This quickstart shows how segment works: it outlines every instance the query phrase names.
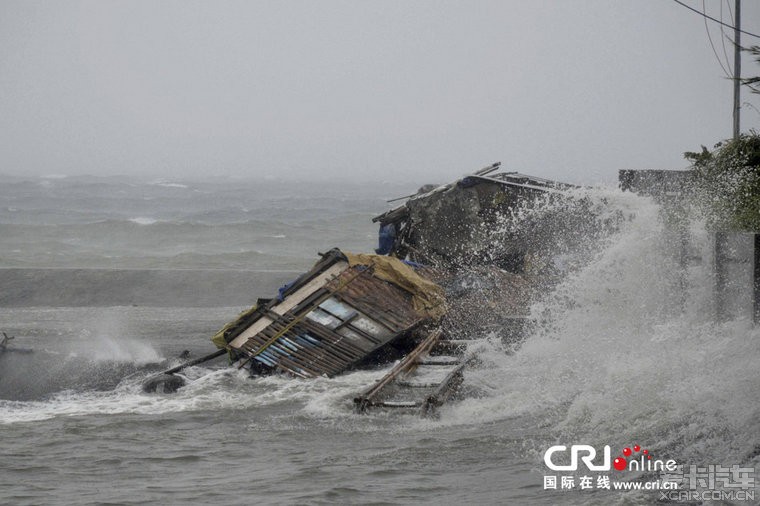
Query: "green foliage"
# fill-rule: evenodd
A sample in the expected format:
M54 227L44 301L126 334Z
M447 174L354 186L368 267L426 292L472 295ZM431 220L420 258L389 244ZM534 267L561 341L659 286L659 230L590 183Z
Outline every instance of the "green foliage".
M698 195L712 227L723 230L760 231L760 136L756 131L741 135L738 140L730 140L716 145L714 150L710 151L703 146L700 153L690 152L684 153L685 158L693 163L694 179Z
M749 87L752 93L760 93L760 76L756 76L748 78L741 79L741 83ZM748 48L742 48L743 51L746 51L753 55L758 63L760 63L760 46L752 46Z

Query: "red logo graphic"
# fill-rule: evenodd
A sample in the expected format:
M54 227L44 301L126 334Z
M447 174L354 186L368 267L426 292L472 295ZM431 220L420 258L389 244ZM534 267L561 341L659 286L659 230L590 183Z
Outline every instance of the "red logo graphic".
M622 449L623 456L619 456L615 458L613 462L613 466L616 470L621 471L625 470L628 466L628 462L626 458L631 457L635 453L642 453L642 463L643 465L644 455L649 461L653 458L649 455L649 451L647 448L642 451L641 446L637 444L633 446L633 452L630 447L626 447ZM634 460L636 457L634 455Z

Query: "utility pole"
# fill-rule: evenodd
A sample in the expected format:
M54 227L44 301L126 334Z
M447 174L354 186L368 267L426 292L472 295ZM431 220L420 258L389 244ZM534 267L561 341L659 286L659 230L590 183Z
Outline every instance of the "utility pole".
M740 135L740 97L741 75L741 48L740 41L741 5L740 0L735 0L734 43L734 99L733 122L733 137L734 141L738 140ZM753 260L753 321L756 325L760 324L760 232L753 234L753 245L754 249ZM718 316L721 317L724 309L721 298L722 294L718 292L717 306ZM719 290L724 287L725 283L720 277L720 272L716 269ZM716 255L720 253L718 242L723 234L716 234ZM720 262L719 261L716 256L716 262Z
M734 72L733 117L733 139L738 140L740 133L740 97L741 75L741 60L740 31L740 18L741 0L735 0L734 41Z

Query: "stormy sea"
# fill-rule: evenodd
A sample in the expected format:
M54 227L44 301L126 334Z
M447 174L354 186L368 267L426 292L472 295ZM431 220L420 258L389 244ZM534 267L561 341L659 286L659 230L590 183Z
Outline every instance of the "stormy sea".
M385 200L415 192L421 182L367 183L230 179L199 181L155 180L115 177L0 177L0 330L15 338L0 357L0 504L35 504L651 504L661 500L657 490L581 488L582 473L549 470L544 456L551 446L588 445L617 455L636 444L656 458L688 466L721 465L760 470L760 332L747 318L716 322L712 312L709 234L697 219L688 231L693 245L679 311L674 311L666 235L657 203L613 188L584 189L586 198L602 202L621 218L615 230L593 244L587 257L530 308L537 323L516 349L493 335L456 336L471 339L480 360L466 370L462 397L443 406L436 418L390 413L354 414L352 396L388 371L388 366L309 381L278 376L253 379L221 359L184 370L189 384L174 394L143 393L141 384L150 374L215 351L209 337L261 297L270 297L332 247L370 253L376 245L377 227L370 218L392 207ZM573 488L551 487L547 475L574 479ZM641 481L641 473L613 474L613 481Z

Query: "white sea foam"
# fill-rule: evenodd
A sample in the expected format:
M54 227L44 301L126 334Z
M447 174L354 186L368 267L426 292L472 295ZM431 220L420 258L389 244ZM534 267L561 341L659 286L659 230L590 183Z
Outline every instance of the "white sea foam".
M141 389L141 381L145 376L129 378L112 391L66 391L58 393L44 401L0 401L0 423L12 423L36 421L60 417L102 414L162 414L174 412L223 409L228 408L245 408L257 405L256 396L246 396L244 390L230 387L230 378L238 386L246 381L246 374L232 369L225 369L212 372L202 379L191 383L174 394L153 394L143 393Z
M158 221L157 219L146 217L136 217L128 220L129 221L136 224L143 225L151 225L157 223Z
M149 375L145 373L133 375L126 379L112 391L66 391L58 393L45 401L14 401L0 400L0 424L36 421L60 417L106 414L144 414L157 415L174 412L236 410L283 404L301 403L305 414L315 418L340 418L352 416L351 399L353 394L382 375L384 371L363 371L332 378L319 378L312 380L297 380L280 376L273 376L251 379L246 371L229 368L212 370L194 366L181 375L188 380L187 385L172 394L143 393L141 389L142 381Z
M158 180L151 183L150 184L163 187L170 188L186 189L189 187L188 186L184 184L167 181L162 180Z

